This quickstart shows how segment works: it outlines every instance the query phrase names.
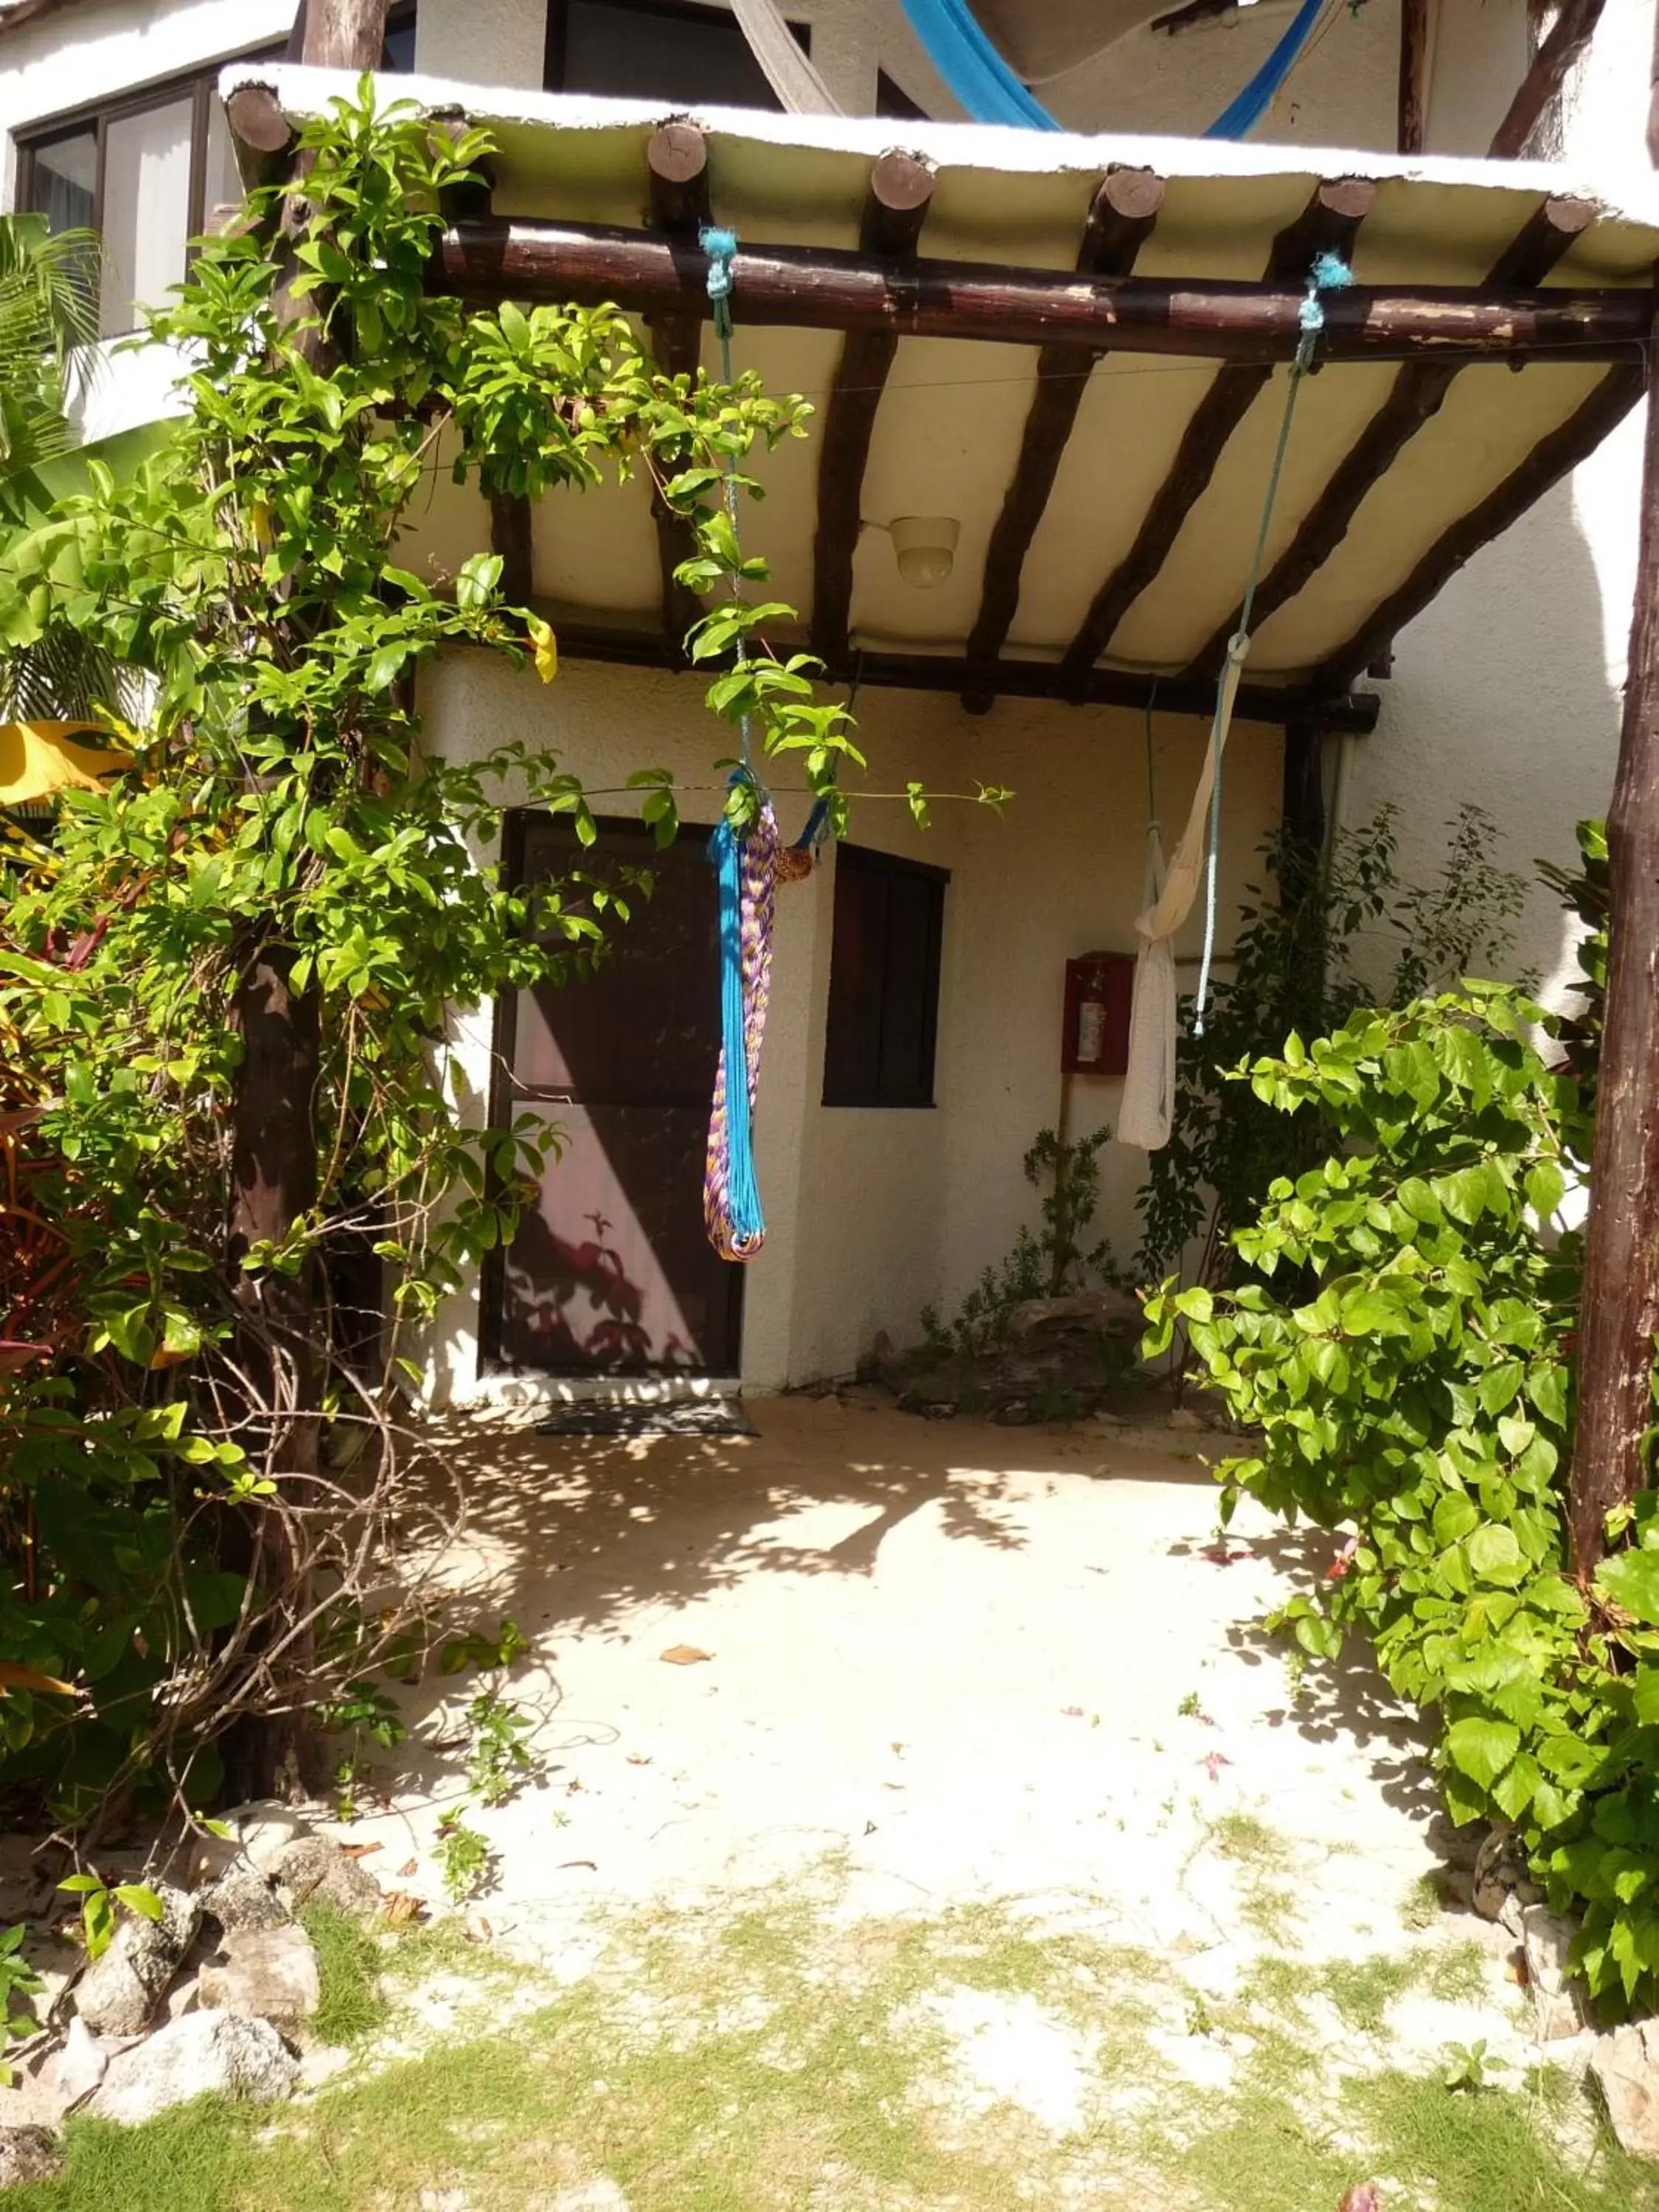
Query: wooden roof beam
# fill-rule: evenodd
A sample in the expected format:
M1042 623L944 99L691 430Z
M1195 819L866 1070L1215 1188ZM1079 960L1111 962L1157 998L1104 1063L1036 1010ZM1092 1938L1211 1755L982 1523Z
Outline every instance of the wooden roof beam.
M1128 552L1101 586L1061 664L1073 678L1080 678L1106 649L1128 609L1159 574L1194 506L1208 486L1228 441L1272 374L1271 366L1227 366L1219 370L1193 412L1169 473L1155 495ZM1268 283L1304 283L1316 255L1326 251L1348 252L1375 197L1376 186L1365 179L1321 184L1301 217L1276 239L1266 275Z
M963 702L972 712L984 712L995 693L994 666L1017 611L1024 560L1046 507L1097 355L1084 362L1068 347L1042 348L1036 364L1037 385L1027 416L1018 459L988 544L980 606L967 646L971 680ZM1156 222L1165 188L1164 180L1150 170L1125 167L1109 174L1094 195L1076 264L1081 275L1127 276Z
M656 129L647 146L648 220L653 231L696 248L701 227L710 219L707 145L703 132L688 122L672 122ZM653 489L651 507L658 537L662 621L665 631L680 640L702 612L700 599L674 575L678 565L695 556L697 545L690 524L672 511ZM703 308L683 307L646 315L646 328L653 359L664 375L697 378L701 357Z
M819 460L811 625L812 649L827 659L845 651L848 635L854 557L861 524L862 489L877 413L897 348L897 333L884 330L850 331L845 340L827 404ZM861 228L860 251L896 267L913 260L935 185L932 167L908 154L884 154L872 168Z
M1000 664L999 693L1013 697L1140 709L1155 703L1158 712L1209 719L1214 706L1214 685L1115 669L1090 671L1079 685L1054 663L1014 658ZM1237 719L1279 727L1299 717L1316 716L1328 731L1366 734L1374 728L1380 707L1376 693L1336 696L1308 685L1242 684L1237 705ZM635 630L573 619L568 610L542 601L541 609L555 624L562 657L688 672L691 666L677 641L656 630ZM826 664L828 681L858 681L866 686L960 695L967 681L967 662L959 656L860 650L847 652ZM706 679L712 672L707 664L695 672Z
M1404 582L1369 617L1358 631L1327 659L1314 681L1340 695L1358 674L1387 654L1397 633L1424 610L1465 563L1505 530L1593 452L1644 395L1644 371L1638 365L1620 365L1611 369L1568 420L1544 437L1520 465L1479 504L1452 524L1419 562Z
M1559 14L1537 52L1489 147L1488 158L1499 159L1520 157L1544 112L1558 97L1566 74L1589 44L1602 14L1604 0L1563 0Z
M1058 345L1261 365L1291 360L1297 347L1310 252L1265 283L1203 279L1080 278L1073 274L923 258L905 267L842 249L743 244L734 266L736 319L753 327L865 330L1002 344ZM1647 339L1652 296L1646 288L1521 289L1496 293L1467 286L1358 286L1327 295L1321 361L1398 359L1420 352L1461 358L1569 358L1574 362L1638 359ZM451 225L441 236L428 270L429 289L481 303L614 303L646 316L708 314L705 258L695 243L633 231L515 217ZM1324 191L1370 192L1370 185L1323 187Z
M1298 527L1291 542L1258 585L1252 609L1254 628L1302 591L1345 538L1361 505L1410 441L1437 414L1463 363L1419 359L1402 366L1388 398L1361 433ZM1493 286L1539 284L1595 218L1591 204L1568 198L1551 198L1538 207L1493 267L1487 280ZM1182 672L1194 676L1218 672L1229 641L1242 619L1242 606L1236 606Z

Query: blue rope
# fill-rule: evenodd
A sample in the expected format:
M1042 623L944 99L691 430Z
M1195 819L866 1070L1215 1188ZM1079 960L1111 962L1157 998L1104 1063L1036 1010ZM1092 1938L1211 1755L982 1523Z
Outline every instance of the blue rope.
M710 839L709 855L717 872L722 1041L726 1074L727 1219L735 1241L752 1243L764 1236L764 1222L753 1152L743 975L742 913L743 836L724 814ZM700 242L708 258L707 290L720 346L722 382L729 386L733 380L732 296L738 240L734 231L709 224L700 231ZM739 721L743 764L729 780L733 790L744 781L755 787L750 718L745 714ZM739 528L736 455L729 452L726 458L725 502L735 544ZM740 665L747 657L741 632L734 648ZM733 577L733 597L741 597L741 579Z
M1300 9L1266 60L1224 112L1203 135L1209 139L1235 140L1245 137L1268 107L1299 58L1322 11L1326 0L1304 0Z
M962 0L902 0L905 13L922 45L948 87L973 120L1055 131L1061 127L1016 75Z
M1235 646L1248 650L1254 603L1264 564L1272 519L1280 484L1299 388L1311 365L1326 319L1321 293L1352 285L1355 277L1340 255L1328 252L1318 254L1312 265L1298 315L1300 337L1291 365L1285 404L1238 618L1218 681L1210 738L1213 766L1206 863L1205 935L1194 1008L1194 1035L1203 1036L1217 931L1218 896L1218 853L1222 814L1224 709Z
M934 67L972 120L1054 131L1063 127L1012 69L963 0L902 0L904 12ZM1242 139L1258 122L1299 59L1327 0L1304 0L1297 15L1255 76L1203 136L1212 139Z
M753 1154L742 969L742 840L730 820L724 816L711 836L708 854L717 872L722 1036L725 1064L727 1167L727 1218L735 1240L753 1243L764 1236L764 1221ZM744 772L739 770L731 780L735 786Z

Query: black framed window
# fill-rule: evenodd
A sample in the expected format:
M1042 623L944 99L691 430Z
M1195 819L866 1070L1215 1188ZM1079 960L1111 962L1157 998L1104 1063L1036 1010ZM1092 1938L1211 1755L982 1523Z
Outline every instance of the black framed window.
M884 69L878 68L876 114L884 118L918 120L928 120L927 112L908 94Z
M945 872L844 843L836 851L831 964L823 1103L827 1106L918 1108L933 1106Z
M281 44L264 46L19 133L18 210L45 215L52 231L83 227L100 233L105 248L100 281L100 330L106 337L137 328L143 308L160 306L186 273L189 240L205 232L216 208L240 202L242 191L230 135L216 89L220 70L231 60L281 60L287 49ZM416 0L402 0L389 16L383 65L389 70L412 66Z
M549 0L544 87L550 90L669 100L678 106L716 104L778 110L781 105L729 9L698 0ZM793 22L789 29L805 51L810 52L810 28Z

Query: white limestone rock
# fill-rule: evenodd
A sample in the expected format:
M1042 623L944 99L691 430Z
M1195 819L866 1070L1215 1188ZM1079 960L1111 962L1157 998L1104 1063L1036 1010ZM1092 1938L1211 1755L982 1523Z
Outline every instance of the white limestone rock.
M197 2010L167 2024L149 2038L115 2055L88 2109L93 2115L123 2125L139 2126L169 2108L205 2094L215 2094L255 2103L276 2102L291 2094L299 2063L270 2023L221 2010Z

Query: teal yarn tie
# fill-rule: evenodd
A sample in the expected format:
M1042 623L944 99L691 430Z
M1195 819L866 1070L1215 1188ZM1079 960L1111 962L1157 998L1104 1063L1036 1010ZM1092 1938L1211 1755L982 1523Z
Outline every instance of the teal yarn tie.
M729 345L732 330L731 298L733 284L732 265L738 248L737 234L728 228L707 224L699 232L699 242L708 261L705 289L713 305L714 322L726 351L726 380L730 381Z
M1202 1038L1214 958L1218 905L1218 858L1223 793L1223 716L1229 674L1237 646L1248 650L1255 599L1263 569L1273 516L1279 494L1299 388L1311 365L1326 319L1322 294L1350 287L1356 282L1351 267L1342 255L1323 251L1313 261L1298 315L1300 335L1291 368L1287 395L1237 626L1218 682L1211 737L1213 769L1205 883L1205 933L1194 1006L1194 1035Z

